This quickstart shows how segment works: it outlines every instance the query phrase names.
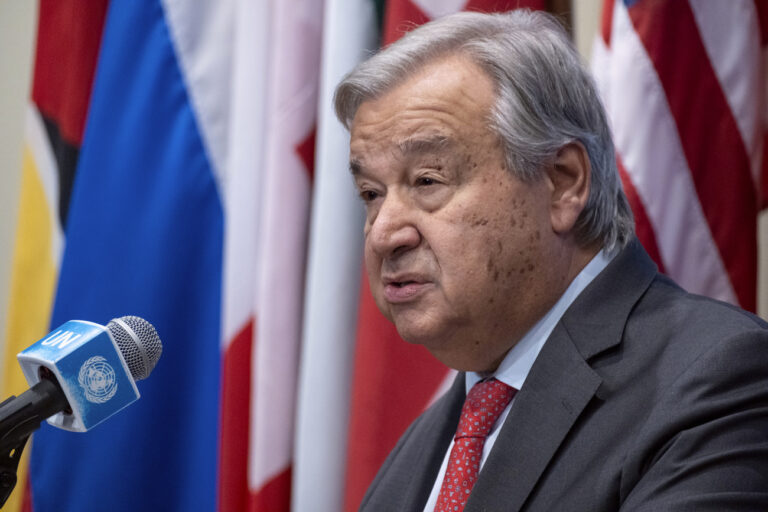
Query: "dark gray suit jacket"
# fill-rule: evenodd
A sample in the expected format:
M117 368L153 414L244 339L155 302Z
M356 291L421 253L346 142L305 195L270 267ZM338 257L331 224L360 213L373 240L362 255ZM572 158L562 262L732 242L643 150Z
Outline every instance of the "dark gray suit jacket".
M583 292L569 308L542 349L514 403L468 501L465 511L678 511L768 511L768 333L765 322L734 307L687 293L660 274L638 242L633 240ZM422 511L458 421L464 397L464 374L460 374L449 391L411 425L385 462L363 500L361 511Z

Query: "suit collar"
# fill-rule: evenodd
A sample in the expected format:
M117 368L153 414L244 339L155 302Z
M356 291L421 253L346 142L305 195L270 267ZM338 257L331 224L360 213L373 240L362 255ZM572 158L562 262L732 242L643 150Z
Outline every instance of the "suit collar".
M633 239L594 280L582 293L563 316L561 323L565 328L582 357L587 360L619 343L628 317L635 304L646 290L656 275L657 268L637 239Z
M588 365L589 358L619 344L628 315L655 276L656 268L638 242L634 239L582 293L565 314L543 347L512 407L465 508L466 512L500 509L515 511L522 507L560 445L579 416L598 390L603 379Z

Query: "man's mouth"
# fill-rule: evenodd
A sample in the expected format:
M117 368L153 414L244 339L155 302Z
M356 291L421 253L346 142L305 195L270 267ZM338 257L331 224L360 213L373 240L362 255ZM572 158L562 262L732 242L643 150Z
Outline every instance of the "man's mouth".
M384 279L384 296L387 302L395 304L404 303L414 300L429 288L431 285L428 281L416 278L404 278Z

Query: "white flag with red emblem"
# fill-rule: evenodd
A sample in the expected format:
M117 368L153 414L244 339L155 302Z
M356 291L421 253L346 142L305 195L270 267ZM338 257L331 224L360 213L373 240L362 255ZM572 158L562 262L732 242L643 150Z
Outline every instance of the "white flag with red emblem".
M289 510L291 475L293 467L294 420L303 306L305 259L314 158L314 145L323 9L323 0L299 0L291 2L239 2L233 93L231 163L224 189L226 215L223 314L224 361L219 509L280 512Z

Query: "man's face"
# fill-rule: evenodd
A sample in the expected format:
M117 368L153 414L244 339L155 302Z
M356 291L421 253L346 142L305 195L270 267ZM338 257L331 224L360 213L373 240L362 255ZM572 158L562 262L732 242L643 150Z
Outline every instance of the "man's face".
M562 273L556 271L558 242L550 222L551 183L545 178L526 184L508 172L498 138L490 129L488 119L495 96L492 83L481 69L463 56L450 56L428 65L391 91L360 106L351 127L351 170L366 208L365 262L372 293L381 312L394 322L403 339L424 345L445 364L462 370L493 370L511 347L549 309L564 288Z

